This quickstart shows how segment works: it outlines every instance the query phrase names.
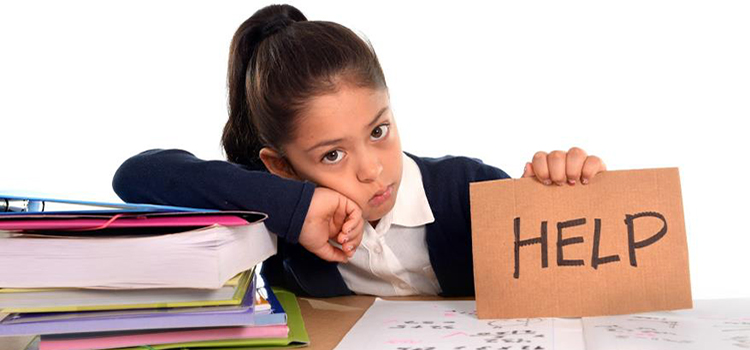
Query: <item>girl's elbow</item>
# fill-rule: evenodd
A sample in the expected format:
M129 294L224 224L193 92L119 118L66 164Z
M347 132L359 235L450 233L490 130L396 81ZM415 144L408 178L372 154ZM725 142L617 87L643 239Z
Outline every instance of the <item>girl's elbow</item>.
M145 188L146 175L150 173L149 168L155 161L156 153L162 150L149 150L131 157L123 162L118 168L115 173L112 180L112 187L115 193L125 202L140 202L141 200L137 194L138 190Z

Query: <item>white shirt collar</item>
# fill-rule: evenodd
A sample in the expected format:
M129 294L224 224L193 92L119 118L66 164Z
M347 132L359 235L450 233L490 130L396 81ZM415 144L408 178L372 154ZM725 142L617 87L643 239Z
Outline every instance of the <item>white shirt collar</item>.
M392 213L393 213L391 224L402 226L411 227L426 225L435 221L431 208L427 199L422 180L422 176L419 168L415 161L402 152L403 162L403 168L401 181Z

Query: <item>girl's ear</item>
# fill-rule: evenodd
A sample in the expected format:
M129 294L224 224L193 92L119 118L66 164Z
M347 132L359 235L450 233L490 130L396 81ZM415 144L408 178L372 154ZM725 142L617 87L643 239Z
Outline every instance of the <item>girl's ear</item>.
M289 162L276 151L267 147L263 147L259 153L259 157L269 171L273 174L284 178L296 180L300 180L296 173Z

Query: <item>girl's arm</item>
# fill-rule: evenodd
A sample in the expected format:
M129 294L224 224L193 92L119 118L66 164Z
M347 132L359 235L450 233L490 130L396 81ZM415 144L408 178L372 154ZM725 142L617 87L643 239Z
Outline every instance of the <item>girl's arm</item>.
M228 210L246 210L263 212L270 215L265 223L269 230L291 243L297 242L316 187L313 183L283 179L259 169L250 169L243 166L223 161L207 161L199 159L189 152L174 149L166 150L155 149L144 152L132 157L123 163L117 171L113 180L113 189L121 199L127 202L159 204L200 208Z

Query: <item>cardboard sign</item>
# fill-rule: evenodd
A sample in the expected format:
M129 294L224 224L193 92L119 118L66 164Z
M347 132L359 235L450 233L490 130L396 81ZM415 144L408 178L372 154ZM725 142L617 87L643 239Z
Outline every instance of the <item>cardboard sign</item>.
M609 171L596 175L588 185L546 186L531 178L500 180L470 184L474 269L478 318L578 317L692 308L687 245L678 168L623 171Z

